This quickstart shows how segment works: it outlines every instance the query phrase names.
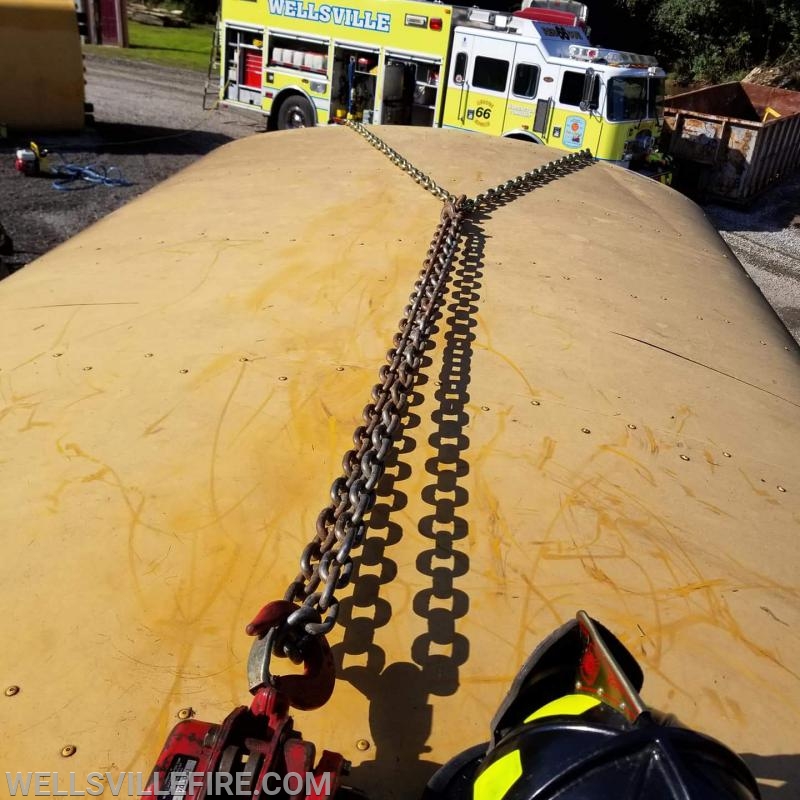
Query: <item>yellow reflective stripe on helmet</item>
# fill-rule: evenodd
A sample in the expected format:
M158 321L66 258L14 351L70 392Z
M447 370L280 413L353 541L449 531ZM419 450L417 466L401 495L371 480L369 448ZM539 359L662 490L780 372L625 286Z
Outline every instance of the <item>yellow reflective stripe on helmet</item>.
M503 756L489 766L475 781L473 789L473 800L498 800L503 797L513 784L522 774L520 750L515 750Z
M559 715L579 715L592 708L599 705L601 701L585 694L571 694L550 702L527 717L524 721L526 723L545 717Z
M473 786L473 800L501 800L512 786L522 775L521 752L517 749L506 754L488 766L476 779ZM573 694L562 697L550 702L527 717L523 722L528 723L541 718L558 715L579 715L592 708L601 704L600 700L584 694Z

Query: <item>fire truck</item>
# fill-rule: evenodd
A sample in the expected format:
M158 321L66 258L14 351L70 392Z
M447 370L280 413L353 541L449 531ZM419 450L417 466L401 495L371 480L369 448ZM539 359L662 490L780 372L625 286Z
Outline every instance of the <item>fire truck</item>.
M222 0L220 28L220 101L224 106L248 109L268 116L269 129L307 127L351 118L364 123L444 127L521 139L569 150L589 149L596 158L628 164L648 154L660 129L659 109L666 75L653 57L593 46L587 35L587 7L572 0L525 0L520 11L503 13L418 0L343 0L341 5L321 0Z

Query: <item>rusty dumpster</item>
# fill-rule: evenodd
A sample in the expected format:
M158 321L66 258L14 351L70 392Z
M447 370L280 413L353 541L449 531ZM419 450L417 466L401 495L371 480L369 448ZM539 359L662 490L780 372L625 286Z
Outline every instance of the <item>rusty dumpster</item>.
M702 199L713 199L745 205L768 187L800 166L800 92L741 82L731 82L668 97L665 102L661 147L676 160L676 187Z

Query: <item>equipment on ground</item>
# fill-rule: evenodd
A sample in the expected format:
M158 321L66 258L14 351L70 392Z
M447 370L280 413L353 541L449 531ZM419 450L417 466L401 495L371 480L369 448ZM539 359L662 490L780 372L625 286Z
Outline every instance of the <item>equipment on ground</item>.
M41 147L35 142L31 142L29 148L21 148L16 151L15 169L26 176L42 176L54 178L52 185L54 189L61 191L73 191L99 185L110 187L126 187L134 185L123 176L121 170L113 165L98 164L82 165L70 163L60 156L60 163L53 164L54 156L46 149Z
M36 142L30 142L29 148L17 148L15 162L15 169L24 175L29 177L43 174L48 175L50 170L49 151L44 148L40 148Z

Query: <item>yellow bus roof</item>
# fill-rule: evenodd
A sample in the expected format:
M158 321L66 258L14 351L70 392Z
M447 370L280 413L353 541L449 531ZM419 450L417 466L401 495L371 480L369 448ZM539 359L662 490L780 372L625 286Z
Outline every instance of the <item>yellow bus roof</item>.
M621 637L645 668L644 699L744 752L772 756L793 753L800 708L799 520L800 371L793 341L696 205L660 184L596 163L465 223L463 248L395 464L382 487L353 587L342 591L343 623L331 635L341 672L332 701L320 711L295 714L297 725L317 746L341 751L355 763L351 782L378 798L414 797L435 766L488 735L489 721L522 661L542 637L583 607ZM340 467L433 233L441 204L352 131L339 127L262 135L226 145L0 283L0 493L4 544L0 572L0 684L21 689L0 699L5 770L75 773L149 771L181 708L215 723L247 698L245 624L265 602L282 596ZM450 190L469 195L561 154L525 143L416 128L379 128L380 135ZM454 318L467 337L447 335Z

